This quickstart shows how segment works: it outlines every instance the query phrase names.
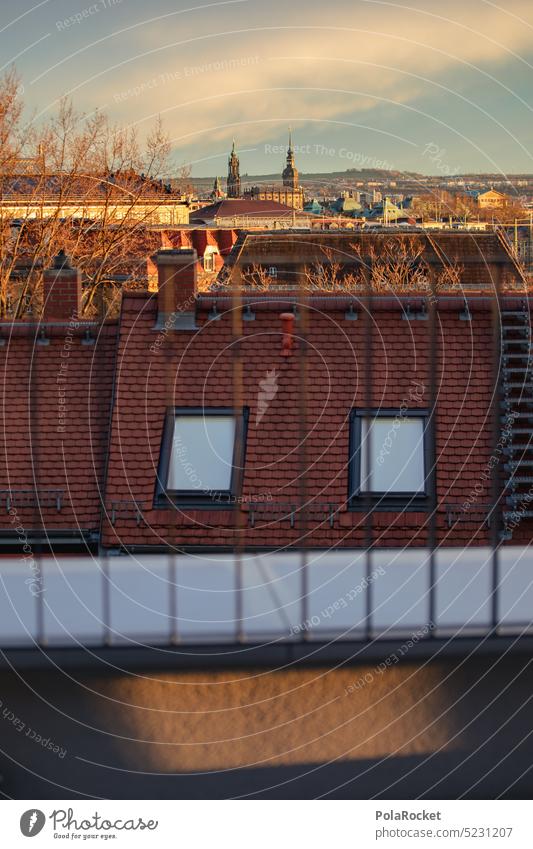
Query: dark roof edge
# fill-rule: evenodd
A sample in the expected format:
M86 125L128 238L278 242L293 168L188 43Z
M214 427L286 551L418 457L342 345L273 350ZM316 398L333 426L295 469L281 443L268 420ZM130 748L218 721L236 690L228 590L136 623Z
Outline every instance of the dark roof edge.
M198 301L202 308L211 308L216 301L217 307L231 307L240 303L243 306L251 305L255 308L272 309L295 304L301 307L329 307L334 310L345 310L351 306L355 309L360 308L382 311L405 311L408 306L413 309L427 308L431 297L417 293L394 296L387 295L358 296L345 294L341 295L316 295L298 291L275 294L251 294L240 291L233 296L229 294L205 293L198 294ZM495 295L477 294L468 292L460 295L438 295L435 299L436 308L443 311L462 309L466 302L473 311L487 311L494 307L495 301L499 302L500 309L520 309L525 306L531 311L533 310L533 294L516 292L503 294L499 297Z
M533 650L533 636L523 635L493 636L435 637L419 640L408 652L402 651L406 637L399 637L365 642L360 640L340 639L318 640L313 642L290 640L273 643L213 643L173 645L169 643L156 646L138 645L119 646L67 647L33 646L3 649L0 655L0 670L57 669L94 670L97 675L102 675L102 662L124 671L155 669L184 669L241 668L255 671L258 667L277 670L282 666L317 666L375 664L393 656L401 662L427 663L430 659L480 657L496 658L520 655L531 657Z
M108 335L110 331L115 331L118 324L118 319L111 319L104 322L60 322L54 321L48 322L44 321L30 322L22 320L0 321L0 338L6 341L13 337L32 339L38 339L43 333L45 338L50 337L59 337L63 338L67 335L74 337L85 337L88 331L92 333L90 337L96 340L103 334Z
M150 291L146 290L133 290L123 289L122 296L122 302L125 298L132 299L142 299L146 300L152 298L157 298L157 292Z

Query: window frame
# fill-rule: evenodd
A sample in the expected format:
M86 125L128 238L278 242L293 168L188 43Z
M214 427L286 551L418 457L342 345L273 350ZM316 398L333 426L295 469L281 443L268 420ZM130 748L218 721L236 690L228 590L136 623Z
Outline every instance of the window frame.
M245 406L239 411L230 407L167 407L162 434L154 500L154 507L170 507L176 505L194 508L198 507L219 508L227 509L228 505L233 504L241 493L243 484L249 409ZM201 420L210 416L226 416L235 420L235 429L230 486L228 490L212 491L192 490L169 490L166 483L169 475L176 417L180 416L197 417Z
M216 251L209 251L205 250L203 257L203 270L207 273L216 273L216 264L215 259Z
M370 502L374 510L424 511L429 509L431 488L433 484L431 447L433 443L432 418L427 408L362 408L351 410L349 421L349 448L348 503L351 510L366 511ZM374 492L361 489L361 470L362 424L364 418L397 418L422 418L423 425L424 490L420 492Z

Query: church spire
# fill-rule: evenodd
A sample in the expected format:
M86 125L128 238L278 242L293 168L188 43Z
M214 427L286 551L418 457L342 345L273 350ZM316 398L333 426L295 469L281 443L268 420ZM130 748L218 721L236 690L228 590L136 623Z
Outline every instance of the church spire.
M294 150L292 144L292 132L290 126L289 128L288 147L286 161L286 166L282 173L283 185L293 189L298 189L298 182L299 178L298 171L295 166Z
M239 198L241 195L240 167L239 159L236 153L235 146L235 139L233 139L232 149L228 161L227 194L228 198Z
M223 193L220 179L217 175L214 182L213 189L210 196L214 199L218 199L223 197Z

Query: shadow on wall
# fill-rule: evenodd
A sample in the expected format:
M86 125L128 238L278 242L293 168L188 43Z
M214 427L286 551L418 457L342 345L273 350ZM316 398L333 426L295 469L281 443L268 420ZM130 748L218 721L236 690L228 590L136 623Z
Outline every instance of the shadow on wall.
M481 798L508 792L510 796L531 793L528 763L533 763L528 735L532 730L533 673L528 660L504 660L386 667L360 667L274 671L265 670L137 674L73 679L59 672L25 674L24 681L11 674L2 675L2 766L4 795L16 798L67 798L89 796L108 798L223 798L245 795L286 798L311 798L330 793L331 797L454 798L464 793Z

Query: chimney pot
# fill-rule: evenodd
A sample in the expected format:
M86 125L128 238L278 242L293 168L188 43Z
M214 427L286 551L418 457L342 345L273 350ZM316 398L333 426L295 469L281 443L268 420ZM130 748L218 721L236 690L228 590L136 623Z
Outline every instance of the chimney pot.
M287 357L291 355L294 339L293 332L295 316L293 312L289 313L280 313L280 318L282 322L283 337L282 344L282 356Z
M67 321L78 317L81 309L81 274L79 270L70 266L69 257L61 250L58 255L54 258L52 267L43 270L43 320L47 322L55 320L62 321Z
M70 259L62 248L55 257L54 260L53 268L58 269L64 268L69 269L71 268Z

